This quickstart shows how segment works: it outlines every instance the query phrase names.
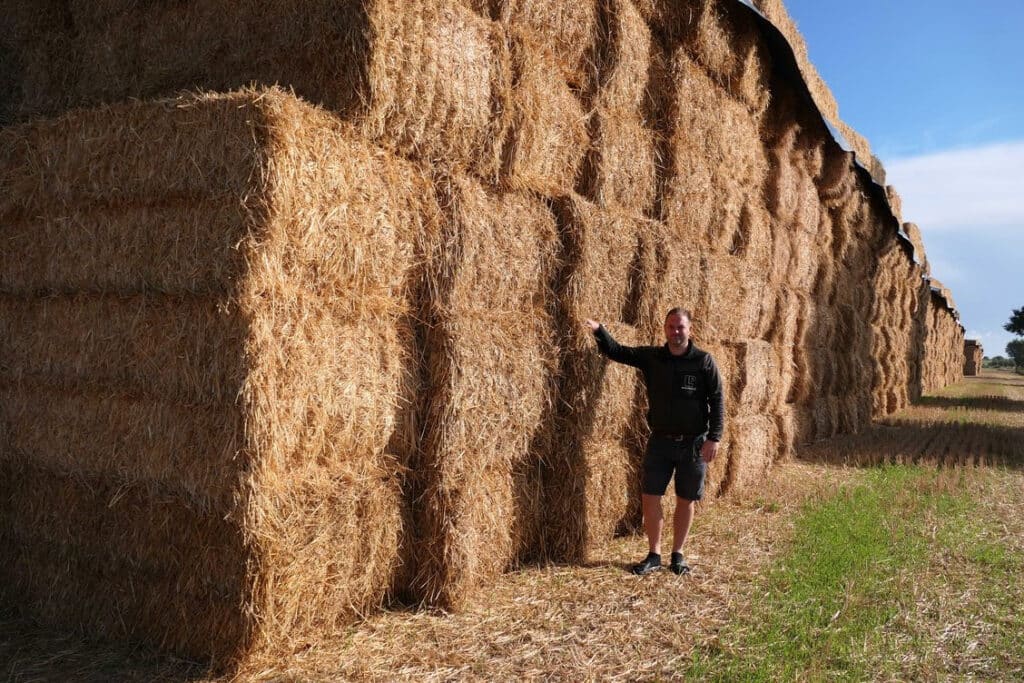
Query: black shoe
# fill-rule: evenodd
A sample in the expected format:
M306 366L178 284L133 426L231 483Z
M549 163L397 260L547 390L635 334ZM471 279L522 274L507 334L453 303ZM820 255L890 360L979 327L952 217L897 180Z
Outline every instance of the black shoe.
M689 574L690 568L686 562L682 554L673 552L671 558L670 569L674 574L679 575Z
M632 567L632 573L641 576L660 570L662 568L660 555L655 553L649 553L646 559Z

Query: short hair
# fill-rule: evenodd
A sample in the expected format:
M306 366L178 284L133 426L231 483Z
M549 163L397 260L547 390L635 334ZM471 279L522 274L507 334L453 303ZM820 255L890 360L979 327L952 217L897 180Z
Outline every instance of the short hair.
M674 315L678 315L685 318L692 323L693 319L692 314L690 310L682 307L677 307L672 308L666 313L665 320Z

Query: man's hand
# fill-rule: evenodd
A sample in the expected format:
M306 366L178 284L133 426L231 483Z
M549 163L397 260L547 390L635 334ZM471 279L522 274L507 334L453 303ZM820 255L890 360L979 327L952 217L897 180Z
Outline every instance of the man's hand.
M707 440L705 440L701 448L701 456L704 462L709 463L716 457L718 448L718 442Z
M585 324L589 327L592 332L596 332L600 327L602 325L598 322L591 319L586 319Z

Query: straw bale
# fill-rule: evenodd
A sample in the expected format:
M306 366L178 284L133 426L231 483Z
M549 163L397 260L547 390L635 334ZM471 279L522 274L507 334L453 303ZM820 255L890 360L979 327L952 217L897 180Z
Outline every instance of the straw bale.
M704 339L722 341L753 338L761 328L763 290L767 283L767 275L763 270L737 257L711 255L704 258L702 262L703 276L701 281L699 310L702 311L702 334Z
M651 31L631 0L605 0L604 11L607 15L606 36L599 55L600 79L595 100L601 107L614 110L639 111L643 108L647 94L651 64L652 38Z
M914 247L914 255L916 260L920 263L925 275L930 274L930 268L921 232L916 223L903 223L903 229L911 241Z
M541 0L470 0L481 9L489 1L492 16L507 26L531 36L543 49L556 57L556 63L563 76L577 88L582 88L594 79L594 52L600 29L601 0L583 0L576 2Z
M731 244L740 226L744 207L760 203L768 165L756 120L740 105L736 103L680 50L672 56L671 70L674 99L670 114L668 143L670 152L667 171L665 195L662 201L663 217L676 236L703 244Z
M763 306L765 310L761 337L772 343L774 347L780 348L798 343L801 338L798 333L807 326L811 312L811 303L806 293L784 287L766 288Z
M789 231L786 237L789 243L790 258L786 272L787 276L784 283L798 291L810 293L814 287L819 268L819 264L830 259L832 255L822 250L820 236L800 229Z
M0 411L5 426L0 461L14 460L103 483L90 489L138 491L139 498L166 496L231 524L243 559L225 557L210 579L244 574L236 599L210 604L185 592L167 604L175 586L156 574L106 572L80 550L66 549L67 561L39 557L40 573L86 594L73 601L60 591L18 604L42 618L86 626L100 635L156 638L167 647L222 667L253 652L286 653L315 641L379 603L395 570L400 522L398 462L383 451L394 428L404 358L397 336L399 319L407 313L416 234L429 231L432 186L415 168L366 143L334 117L276 89L125 105L69 114L61 119L4 129L0 168L6 186L4 242L18 248L4 252L3 329L19 336L5 345ZM120 206L139 207L135 217L158 216L158 221L120 222L103 234L104 241L127 246L121 254L107 244L76 253L84 238L68 234L88 216ZM143 545L161 519L142 513L131 518L138 557L200 556L179 539L173 549ZM76 606L94 604L110 591L114 608L81 613ZM28 274L15 263L23 254L48 267ZM78 348L59 349L54 338L65 327ZM231 208L208 211L204 227L195 205ZM27 236L29 224L42 226L35 246ZM112 555L111 547L94 544L91 553ZM172 255L169 266L145 248ZM202 622L187 619L196 609L205 612Z
M530 37L514 32L511 41L513 84L510 91L511 121L503 153L502 181L506 188L516 190L528 189L555 196L573 187L588 145L587 115L582 104L550 62L552 57L530 42Z
M829 146L823 155L823 162L821 171L816 178L819 194L824 202L829 205L834 205L848 199L856 190L859 183L853 165L853 159L852 154L840 151L833 146Z
M580 181L581 191L603 207L618 208L640 215L651 215L654 211L657 177L655 133L642 123L638 115L627 110L607 109L598 108L594 113L594 137L587 160L583 167Z
M726 405L735 411L754 414L766 410L778 381L778 372L774 347L768 342L757 340L749 340L704 344L700 347L710 352L714 358L721 374L726 394Z
M639 498L639 473L644 429L640 425L644 408L637 372L632 368L607 361L594 351L592 339L581 340L582 344L590 341L591 349L573 354L564 361L564 373L559 392L562 405L550 442L548 484L545 491L546 528L544 550L548 559L563 562L581 562L589 559L593 550L609 540L618 529L633 522ZM640 330L624 323L610 322L605 325L620 344L634 346L642 344Z
M223 409L232 405L245 380L245 359L227 351L244 345L246 327L240 318L226 312L230 302L209 297L177 296L116 296L87 293L42 297L0 295L0 377L9 382L28 380L74 389L118 388L128 394L183 403L203 403ZM48 282L45 274L39 284Z
M813 408L814 432L814 438L819 440L831 437L837 433L839 426L840 398L832 395L820 395L815 398Z
M769 468L779 457L780 449L777 423L770 416L750 413L740 415L731 419L728 426L727 446L722 450L728 454L728 465L725 480L721 488L724 493L734 493L742 491L757 483L762 482Z
M779 408L775 415L779 438L778 460L792 458L796 453L798 448L813 441L813 417L810 411L805 407L790 403Z
M693 334L697 340L705 340L703 324L706 312L702 307L703 278L702 251L694 241L673 238L669 229L664 223L652 221L645 224L646 229L641 236L643 258L651 260L641 268L640 295L643 305L641 325L651 340L663 340L663 325L666 312L677 305L690 309L694 316Z
M58 41L68 57L42 65L52 87L20 105L20 118L57 114L71 108L127 99L168 96L187 89L227 91L251 83L289 87L302 97L360 123L365 133L410 155L428 159L444 158L454 165L494 164L482 153L495 136L495 106L501 99L508 73L497 46L500 29L456 0L396 2L353 2L266 3L190 2L135 3L130 9L99 21L92 13L105 13L105 6L78 4L75 27L39 22L31 33L38 42Z
M430 390L426 412L421 460L414 466L414 475L421 478L417 526L421 535L416 545L417 573L412 591L418 599L456 609L473 599L475 591L514 563L541 511L530 474L536 472L538 455L533 447L552 403L550 376L555 366L550 290L558 244L554 220L544 204L529 195L488 193L479 183L455 175L440 182L446 218L442 244L428 270L430 317L426 340L426 359Z
M903 223L902 214L902 200L898 192L895 187L891 185L887 185L885 188L886 196L889 206L892 211L893 215L901 225Z
M640 318L641 298L639 291L645 244L644 236L650 236L657 225L619 210L600 208L579 195L572 194L556 200L553 205L561 233L564 250L563 276L559 293L559 300L564 316L573 318L568 327L576 332L572 323L582 323L586 318L633 323ZM593 342L587 339L579 349L592 350Z
M655 29L666 44L684 46L713 79L756 115L762 114L768 105L770 95L771 61L770 52L762 37L759 25L746 9L716 0L689 0L682 2L667 0L638 0L637 5L640 12Z

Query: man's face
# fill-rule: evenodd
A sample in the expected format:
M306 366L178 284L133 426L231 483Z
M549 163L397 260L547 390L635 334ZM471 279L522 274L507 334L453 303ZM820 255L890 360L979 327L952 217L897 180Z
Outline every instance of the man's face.
M690 336L690 320L685 316L677 314L672 314L666 318L665 325L665 333L670 349L678 351L685 350L689 342Z

